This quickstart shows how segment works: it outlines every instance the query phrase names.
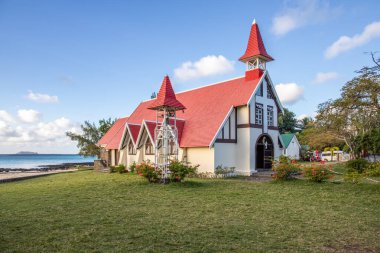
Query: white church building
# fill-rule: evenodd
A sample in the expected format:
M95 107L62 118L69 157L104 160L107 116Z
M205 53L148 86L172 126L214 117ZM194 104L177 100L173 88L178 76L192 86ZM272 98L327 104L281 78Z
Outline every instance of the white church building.
M278 117L283 109L266 66L273 59L266 51L257 23L253 22L251 29L246 50L239 60L246 65L246 70L243 76L186 91L175 93L168 76L164 78L157 98L140 103L130 116L119 120L109 131L98 144L102 147L110 165L123 164L127 166L134 162L138 163L146 160L157 161L157 151L167 147L157 140L157 129L162 125L162 121L156 112L157 108L172 108L167 121L175 133L173 138L167 146L168 154L181 160L195 165L199 164L198 172L213 172L218 165L234 167L237 174L250 175L260 170L267 170L271 169L273 159L279 158L283 151L283 143L278 128Z

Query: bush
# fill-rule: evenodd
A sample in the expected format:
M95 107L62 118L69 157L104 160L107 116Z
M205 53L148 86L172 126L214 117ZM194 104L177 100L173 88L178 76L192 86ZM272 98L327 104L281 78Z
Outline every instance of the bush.
M215 169L215 175L218 177L226 177L231 176L233 175L235 171L235 167L229 167L225 166L223 167L222 165L218 165Z
M351 160L346 163L346 165L349 169L349 172L356 172L361 173L369 166L369 162L366 159L360 158L358 159Z
M271 176L276 180L288 180L293 178L293 175L299 173L300 169L298 165L290 160L289 158L284 156L280 156L280 158L278 162L274 162L272 170L275 172Z
M162 178L162 171L154 166L153 164L144 161L140 164L136 165L136 170L139 175L145 177L149 182L154 183L160 182Z
M115 173L117 171L116 166L109 166L109 173Z
M137 165L135 161L129 166L129 170L133 173L136 171L136 167Z
M190 166L190 165L183 162L181 162L177 160L172 160L169 165L168 168L170 171L169 177L171 182L181 182L186 176L195 174L197 169L200 166Z
M121 165L113 166L108 167L110 168L109 171L111 173L115 173L117 172L121 174L127 172L125 168L125 165L123 164L119 164Z
M380 163L378 162L374 162L370 164L369 165L365 171L365 175L369 177L376 177L380 176Z
M124 164L121 164L117 166L116 169L118 173L123 174L121 173L126 173L127 172L126 168Z
M335 175L327 166L319 165L313 165L304 168L303 173L304 177L310 180L311 181L317 182L319 183L327 180L331 178Z
M351 171L353 172L349 172L344 175L344 180L345 182L349 182L355 184L359 183L361 181L362 175L360 173L356 171Z

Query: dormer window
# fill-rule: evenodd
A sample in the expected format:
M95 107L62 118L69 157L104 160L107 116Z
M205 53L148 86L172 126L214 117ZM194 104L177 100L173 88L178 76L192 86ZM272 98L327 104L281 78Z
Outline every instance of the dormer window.
M263 105L261 104L257 104L256 102L255 109L255 124L260 125L264 124L263 123Z
M145 144L145 154L148 155L154 155L154 151L152 143L149 138L148 138Z

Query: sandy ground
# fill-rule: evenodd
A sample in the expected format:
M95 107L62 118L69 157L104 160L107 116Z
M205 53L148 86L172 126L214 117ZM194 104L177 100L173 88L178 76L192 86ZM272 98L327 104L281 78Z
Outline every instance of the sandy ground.
M21 178L37 176L41 175L54 174L65 172L73 171L77 171L77 169L73 168L71 169L58 170L44 171L31 171L23 172L19 171L5 172L0 172L0 181L6 179Z

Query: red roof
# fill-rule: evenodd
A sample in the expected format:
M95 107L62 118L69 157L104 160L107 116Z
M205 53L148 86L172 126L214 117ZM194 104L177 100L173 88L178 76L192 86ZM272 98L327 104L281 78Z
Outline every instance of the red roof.
M150 106L149 109L155 110L160 109L164 107L168 107L175 110L182 110L186 109L181 102L178 101L175 94L170 81L169 77L166 75L163 80L161 87L158 93L157 97Z
M103 137L99 140L98 145L105 146L106 149L118 149L124 130L125 125L128 119L128 117L124 117L126 118L121 118L116 121Z
M130 131L130 133L133 139L133 142L136 143L139 133L141 126L141 125L136 124L132 124L128 123L128 127Z
M178 133L178 143L180 143L181 142L182 134L183 129L186 121L179 119L176 120L176 125ZM149 133L153 140L155 137L155 132L156 122L154 121L145 121L145 123L148 129ZM174 120L171 119L170 122L171 125L174 125Z
M252 25L246 50L243 56L240 57L239 60L244 62L251 58L255 56L261 56L267 60L268 61L272 61L273 59L266 51L260 32L259 28L255 21L254 21Z
M180 111L177 112L177 118L183 119L184 124L179 143L180 147L205 147L210 145L231 108L247 104L255 89L260 79L246 80L244 76L235 79L199 88L184 92L177 93L176 96L187 109L184 112ZM142 124L143 120L156 121L156 112L149 109L154 105L156 100L150 100L141 103L129 117L128 123L138 124Z

